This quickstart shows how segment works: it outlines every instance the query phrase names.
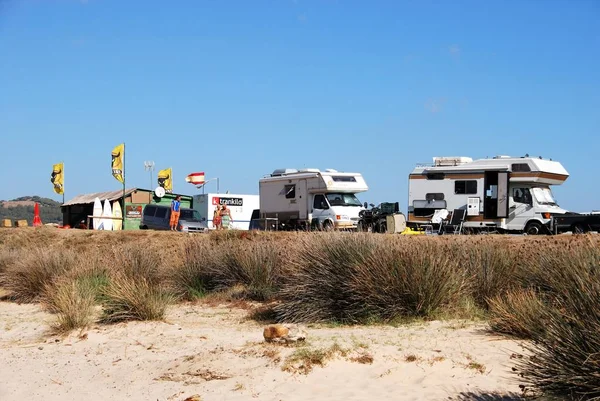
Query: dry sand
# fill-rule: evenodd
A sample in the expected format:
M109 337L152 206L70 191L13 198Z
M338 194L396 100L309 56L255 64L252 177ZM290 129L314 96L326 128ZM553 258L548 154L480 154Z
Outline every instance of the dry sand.
M51 335L48 328L53 316L43 311L39 305L20 305L0 301L0 401L41 400L183 400L198 393L203 401L260 399L265 400L435 400L484 399L465 395L469 393L518 393L519 389L511 370L511 354L523 352L518 342L490 335L483 324L456 322L431 322L397 327L385 326L351 327L307 326L306 349L327 350L337 343L345 352L337 353L322 366L316 366L307 375L293 370L301 364L291 364L291 371L283 371L288 357L301 348L263 343L262 325L247 319L247 310L199 305L179 305L171 309L165 322L132 322L108 326L100 325L63 337Z

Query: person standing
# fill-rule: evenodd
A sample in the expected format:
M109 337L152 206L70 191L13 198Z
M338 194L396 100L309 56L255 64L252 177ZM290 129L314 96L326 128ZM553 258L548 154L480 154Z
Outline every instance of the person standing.
M219 230L221 227L221 222L220 205L217 205L215 208L213 215L213 227L217 230Z
M179 194L171 203L170 227L171 231L177 231L177 227L179 219L180 213L180 203L181 197Z
M220 216L221 214L221 224L223 228L227 228L227 229L231 228L230 225L232 222L231 212L230 211L224 203L222 206Z

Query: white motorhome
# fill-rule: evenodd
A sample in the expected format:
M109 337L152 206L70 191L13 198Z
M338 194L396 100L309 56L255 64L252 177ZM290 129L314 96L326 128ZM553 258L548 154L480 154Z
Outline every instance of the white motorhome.
M259 207L259 195L237 194L228 194L208 193L193 196L193 209L199 212L201 220L206 221L209 229L211 230L215 228L213 224L213 215L217 205L227 205L227 208L230 209L232 220L231 229L248 230L253 210Z
M323 229L356 229L359 218L359 212L364 209L355 194L367 191L368 186L360 173L345 173L330 169L323 171L316 169L279 169L259 180L260 210L260 219L276 219L281 229L308 229L309 227Z
M436 209L467 209L464 228L481 229L492 228L502 231L515 231L536 234L549 231L553 215L564 215L567 211L559 207L555 201L551 191L551 185L560 185L570 176L560 162L540 158L497 156L491 159L474 160L467 157L433 157L433 165L419 165L409 174L408 224L418 225L429 222Z

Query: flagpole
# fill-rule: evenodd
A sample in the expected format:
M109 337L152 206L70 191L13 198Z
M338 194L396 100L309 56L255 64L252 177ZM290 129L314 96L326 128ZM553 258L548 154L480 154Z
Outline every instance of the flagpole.
M125 191L126 183L125 185L126 180L125 175L125 154L126 156L125 147L125 141L123 144L123 172L122 170L123 178L123 187L122 208L122 230L125 230L125 214L126 209L125 204Z
M63 180L62 185L62 202L64 206L65 200L65 193L64 195L65 190L65 186L64 184L65 182L64 177L65 179L64 170L64 161L61 162L62 166L62 174Z

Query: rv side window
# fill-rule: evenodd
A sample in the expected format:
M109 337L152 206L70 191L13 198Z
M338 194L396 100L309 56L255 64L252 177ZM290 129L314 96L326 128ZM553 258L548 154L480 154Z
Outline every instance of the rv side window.
M166 217L168 208L164 207L158 207L156 212L156 216L154 217L160 218L164 218Z
M289 185L285 185L285 197L288 199L295 199L295 184L291 184Z
M444 200L444 194L442 193L427 193L426 196L426 200L429 201L440 201Z
M314 199L313 208L316 209L328 209L327 203L324 195L315 195Z
M512 164L512 171L515 172L529 172L531 171L530 166L526 163L514 163L516 164Z
M146 206L144 210L144 216L146 216L150 217L154 216L156 209L156 207L154 206Z
M455 184L455 194L476 194L477 192L477 181L473 180L470 180L466 181L456 181Z
M338 182L356 182L356 178L353 176L332 176L333 181Z
M428 173L427 175L427 179L430 180L442 180L445 178L445 174L443 173Z

